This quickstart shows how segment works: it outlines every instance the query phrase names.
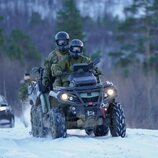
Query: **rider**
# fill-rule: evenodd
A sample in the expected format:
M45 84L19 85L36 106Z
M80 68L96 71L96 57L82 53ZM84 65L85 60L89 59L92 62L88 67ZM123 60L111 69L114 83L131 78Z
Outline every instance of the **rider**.
M48 112L50 107L48 99L48 92L51 88L52 90L52 85L55 79L51 75L51 66L56 64L66 56L68 55L69 47L69 40L70 38L68 33L63 31L60 31L55 35L56 49L49 54L47 59L45 61L44 65L44 69L42 83L43 84L45 88L43 90L43 96L46 103L46 105L43 105L43 111L44 113ZM58 78L58 82L60 83L61 82L61 78Z
M19 99L23 102L27 102L26 101L28 98L28 86L31 82L31 78L29 73L25 73L24 76L23 80L20 81L20 86L18 92Z
M55 65L52 65L51 68L52 76L55 77L56 77L56 79L53 85L53 87L62 86L68 86L68 80L66 76L63 76L64 75L63 72L67 72L68 73L72 72L72 68L73 64L80 63L90 63L91 61L88 57L84 56L83 55L83 48L84 46L82 41L78 39L73 39L70 43L69 52L69 56L65 56L62 60ZM59 83L58 81L61 76L62 76L62 82Z
M48 57L45 62L44 65L43 81L42 82L45 87L46 87L52 86L52 82L51 78L52 80L51 73L51 66L58 63L59 61L63 59L63 57L67 55L69 50L69 38L70 40L69 34L63 31L58 32L55 36L56 48L56 49L49 54Z

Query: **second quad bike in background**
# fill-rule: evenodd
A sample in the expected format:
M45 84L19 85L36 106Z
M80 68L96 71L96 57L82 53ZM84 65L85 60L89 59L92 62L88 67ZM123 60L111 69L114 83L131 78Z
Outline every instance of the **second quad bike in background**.
M13 128L15 123L15 120L13 112L6 99L4 96L0 95L0 125L9 125L10 128Z

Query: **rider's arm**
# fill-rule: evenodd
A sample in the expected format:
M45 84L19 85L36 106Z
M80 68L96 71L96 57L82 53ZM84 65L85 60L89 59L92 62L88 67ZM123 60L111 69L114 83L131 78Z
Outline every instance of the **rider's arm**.
M45 61L44 66L44 70L43 75L42 84L47 87L49 85L51 78L51 67L52 63L56 63L56 59L57 61L56 57L57 59L55 52L54 51L52 52L48 55L48 57Z
M66 62L65 58L56 64L52 64L51 69L51 75L54 77L62 75L64 71L66 66Z

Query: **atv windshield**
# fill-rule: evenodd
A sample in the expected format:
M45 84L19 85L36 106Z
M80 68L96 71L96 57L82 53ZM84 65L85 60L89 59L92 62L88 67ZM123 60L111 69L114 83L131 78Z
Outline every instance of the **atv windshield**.
M79 64L74 64L73 67L73 72L79 72L80 71L85 72L89 72L89 65L86 63L83 63Z

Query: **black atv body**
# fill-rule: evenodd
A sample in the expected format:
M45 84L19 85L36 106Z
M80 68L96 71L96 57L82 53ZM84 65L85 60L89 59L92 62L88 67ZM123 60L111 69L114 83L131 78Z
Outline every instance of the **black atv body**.
M69 76L69 87L60 87L49 92L51 104L53 108L58 108L63 112L62 116L65 120L65 129L63 130L63 136L65 131L68 129L84 129L88 135L94 133L95 136L103 136L108 134L109 128L112 136L119 136L124 137L126 132L125 118L123 110L120 104L115 101L117 95L117 91L114 85L110 82L102 83L98 81L92 70L91 66L87 64L75 64L73 67L73 72ZM122 118L119 120L120 116ZM117 124L118 120L120 122ZM53 127L56 128L58 127ZM119 104L119 108L118 105Z

